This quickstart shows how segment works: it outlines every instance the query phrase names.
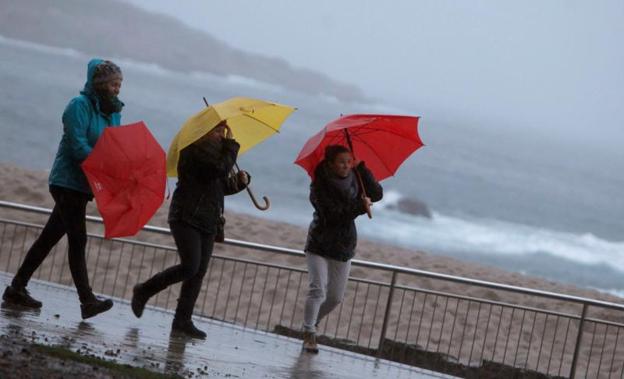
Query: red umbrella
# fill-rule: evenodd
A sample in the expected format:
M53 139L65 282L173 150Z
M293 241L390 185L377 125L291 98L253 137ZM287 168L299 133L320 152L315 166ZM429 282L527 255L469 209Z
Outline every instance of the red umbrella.
M81 165L93 191L98 209L104 220L106 238L121 237L135 235L146 224L163 202L166 183L165 162L165 152L142 121L133 124L106 128L90 154Z
M294 162L306 170L312 179L314 176L314 171L319 162L323 159L325 146L338 144L348 147L357 159L364 161L375 177L379 181L394 175L401 164L415 151L423 145L418 133L418 117L389 115L358 114L341 117L329 123L319 132L308 140Z

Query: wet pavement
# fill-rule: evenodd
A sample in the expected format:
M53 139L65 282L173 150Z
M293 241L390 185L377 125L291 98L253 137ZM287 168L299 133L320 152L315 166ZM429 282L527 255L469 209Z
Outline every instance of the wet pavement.
M141 319L135 318L126 300L116 300L112 310L86 321L81 320L78 300L74 288L32 280L29 286L30 293L45 304L37 311L21 309L4 305L0 308L0 335L28 339L32 342L47 345L61 345L84 354L167 373L174 373L187 377L274 378L451 378L449 376L333 348L321 346L319 355L303 354L299 340L244 328L234 325L208 319L196 318L195 324L209 335L206 340L191 339L170 333L171 312L147 307ZM0 287L3 291L11 277L0 272Z

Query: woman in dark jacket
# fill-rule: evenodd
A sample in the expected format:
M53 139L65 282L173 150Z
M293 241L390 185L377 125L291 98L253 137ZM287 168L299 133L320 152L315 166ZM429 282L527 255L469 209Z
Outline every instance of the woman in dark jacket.
M191 317L212 252L218 229L221 227L224 200L224 196L239 192L245 188L249 181L247 172L239 171L237 175L230 175L234 166L240 145L233 139L232 132L224 120L202 138L181 151L178 166L178 182L170 205L168 221L182 262L155 275L144 283L140 283L135 286L131 305L135 315L140 318L148 299L175 283L183 282L172 326L172 330L197 338L205 338L206 334L194 326Z
M352 155L348 149L340 145L331 145L326 148L324 160L320 162L315 170L315 176L310 187L310 200L314 208L313 219L309 228L305 249L309 279L309 289L304 306L304 350L311 352L318 353L315 335L317 324L343 300L350 269L350 260L354 257L357 240L355 218L365 213L367 208L374 202L381 200L383 193L382 188L362 161L354 166ZM359 184L355 170L359 173L366 192L365 197Z

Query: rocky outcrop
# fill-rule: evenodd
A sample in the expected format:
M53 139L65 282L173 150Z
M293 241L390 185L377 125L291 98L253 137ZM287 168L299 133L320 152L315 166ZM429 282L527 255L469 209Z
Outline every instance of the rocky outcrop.
M428 218L432 218L431 212L425 203L419 200L415 199L405 198L401 198L394 204L389 205L388 209L396 210L402 213Z

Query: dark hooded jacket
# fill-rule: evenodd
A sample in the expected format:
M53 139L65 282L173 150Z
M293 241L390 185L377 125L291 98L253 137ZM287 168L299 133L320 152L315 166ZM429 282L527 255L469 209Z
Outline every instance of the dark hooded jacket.
M212 143L208 141L198 141L181 150L177 168L178 172L178 182L170 205L168 222L184 222L196 228L205 233L214 234L221 219L224 206L224 196L242 191L246 186L238 180L238 175L232 175L232 171L240 145L235 141L228 138L219 143Z
M351 193L338 188L332 179L333 174L325 161L321 161L315 171L315 178L310 186L310 201L314 207L313 220L310 224L305 247L305 251L333 259L345 262L354 257L357 241L357 232L354 220L358 216L365 213L361 190L358 185L356 190ZM355 169L359 172L368 195L374 203L382 199L383 189L362 161Z

